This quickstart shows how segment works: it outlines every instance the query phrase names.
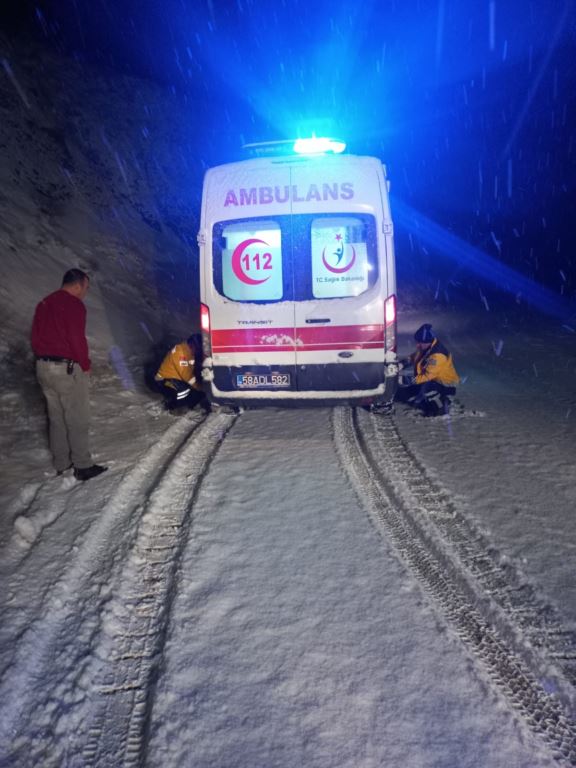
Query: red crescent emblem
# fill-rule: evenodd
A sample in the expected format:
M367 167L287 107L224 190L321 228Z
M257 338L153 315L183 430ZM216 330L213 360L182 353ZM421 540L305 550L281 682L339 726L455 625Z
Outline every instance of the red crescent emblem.
M272 275L268 275L265 279L257 280L250 278L244 271L241 262L241 257L244 250L251 245L255 243L261 243L267 246L269 245L265 241L258 239L248 239L241 242L234 250L231 261L231 266L235 276L241 281L249 285L257 285L262 283L269 279Z
M324 248L322 256L322 261L324 265L330 272L335 273L343 273L349 270L355 262L356 256L355 250L353 246L350 246L352 250L352 258L350 262L346 266L342 268L338 268L330 266L327 262L325 258L325 252L326 248Z

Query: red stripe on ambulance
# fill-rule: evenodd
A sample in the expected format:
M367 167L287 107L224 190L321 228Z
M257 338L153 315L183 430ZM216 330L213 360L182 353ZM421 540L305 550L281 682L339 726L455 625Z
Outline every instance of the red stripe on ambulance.
M384 348L384 325L366 325L309 327L293 328L276 328L224 329L212 331L212 348L214 353L252 352L257 351L277 352L319 350L342 349L361 349Z

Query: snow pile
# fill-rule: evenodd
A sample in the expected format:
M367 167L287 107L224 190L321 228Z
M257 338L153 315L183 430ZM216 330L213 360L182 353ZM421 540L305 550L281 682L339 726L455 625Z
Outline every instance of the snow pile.
M117 76L113 79L31 47L21 48L0 39L3 56L0 68L0 146L3 158L0 168L0 328L0 351L4 379L11 367L18 376L23 357L29 357L28 336L32 313L38 300L59 286L63 272L74 265L87 270L92 276L92 289L87 301L92 355L97 367L110 359L114 364L133 355L141 360L154 343L189 332L195 318L196 262L195 240L201 168L197 158L190 151L183 111L171 94L151 84Z

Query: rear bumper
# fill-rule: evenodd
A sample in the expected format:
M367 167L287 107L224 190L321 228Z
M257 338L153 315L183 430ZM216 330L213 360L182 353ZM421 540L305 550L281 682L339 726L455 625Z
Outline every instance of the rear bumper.
M229 403L240 402L247 403L251 401L260 403L267 402L297 401L320 402L360 402L368 400L382 402L393 401L398 384L398 366L394 363L390 364L367 365L365 370L345 365L307 366L304 375L297 381L298 373L292 375L301 388L269 389L240 389L234 386L236 374L255 371L254 367L249 369L245 367L204 369L203 374L209 397L216 402ZM286 368L278 367L279 372L287 372Z

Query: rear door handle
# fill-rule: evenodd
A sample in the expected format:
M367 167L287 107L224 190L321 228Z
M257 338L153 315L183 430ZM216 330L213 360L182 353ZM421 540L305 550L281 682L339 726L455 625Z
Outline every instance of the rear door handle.
M304 321L308 324L321 324L330 323L332 319L328 318L309 318Z

